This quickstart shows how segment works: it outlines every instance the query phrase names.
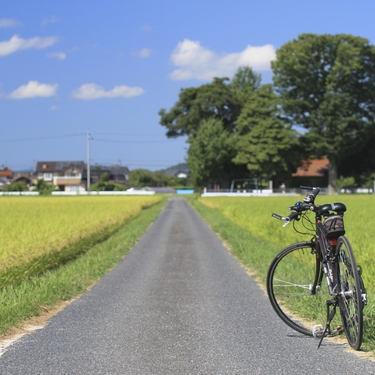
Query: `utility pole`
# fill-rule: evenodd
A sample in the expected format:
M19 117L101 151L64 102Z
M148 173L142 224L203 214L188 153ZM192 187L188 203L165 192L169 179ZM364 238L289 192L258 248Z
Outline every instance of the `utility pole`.
M88 131L87 136L87 191L89 194L90 186L90 180L91 176L90 175L90 141L92 138L90 133Z

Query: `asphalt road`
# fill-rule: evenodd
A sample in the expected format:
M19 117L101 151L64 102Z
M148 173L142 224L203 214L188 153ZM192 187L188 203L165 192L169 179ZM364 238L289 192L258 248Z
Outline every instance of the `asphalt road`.
M57 374L162 374L313 374L375 374L375 362L360 358L344 349L348 346L326 341L317 351L318 340L302 336L287 327L274 313L265 294L231 255L214 233L186 202L183 198L176 197L171 200L157 220L139 242L117 267L90 290L59 313L42 329L26 335L9 347L0 358L0 375Z

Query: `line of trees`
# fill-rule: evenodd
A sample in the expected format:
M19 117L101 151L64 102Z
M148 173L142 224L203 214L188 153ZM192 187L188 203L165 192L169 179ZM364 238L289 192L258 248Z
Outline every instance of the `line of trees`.
M346 34L330 35L303 34L282 46L276 51L276 60L272 62L273 84L261 85L261 76L253 72L250 67L241 67L232 78L214 78L212 82L200 86L181 89L178 100L170 110L163 109L159 111L161 125L165 127L167 137L187 136L189 147L187 158L191 182L197 187L211 186L217 183L227 187L234 178L250 178L255 176L288 184L288 179L304 159L327 156L329 160L329 187L332 192L337 185L337 179L350 177L361 186L372 185L375 178L375 150L373 146L375 139L375 48L367 39Z
M130 186L141 187L172 187L176 188L181 187L185 187L187 183L186 179L177 177L173 175L166 174L165 171L157 171L153 172L146 169L136 169L130 172L128 182Z

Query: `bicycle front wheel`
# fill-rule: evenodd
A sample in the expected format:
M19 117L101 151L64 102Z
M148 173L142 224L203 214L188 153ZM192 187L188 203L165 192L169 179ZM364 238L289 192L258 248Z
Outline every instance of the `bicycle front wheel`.
M349 345L355 350L359 350L362 343L363 333L363 309L364 305L362 301L362 293L365 293L361 289L360 277L352 248L348 240L345 236L340 236L336 245L338 260L339 305L342 322Z
M267 290L270 301L277 315L289 326L300 333L311 336L313 335L312 330L314 326L324 326L326 322L327 300L331 299L325 279L317 287L316 293L312 295L312 285L316 277L317 272L321 272L321 263L317 260L314 242L300 242L289 246L282 250L274 259L269 268L267 278ZM341 325L340 316L332 324Z

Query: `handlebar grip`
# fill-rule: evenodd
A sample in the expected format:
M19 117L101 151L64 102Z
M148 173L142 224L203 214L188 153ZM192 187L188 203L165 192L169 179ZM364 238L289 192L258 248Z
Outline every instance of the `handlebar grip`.
M294 211L289 215L288 215L287 219L290 219L287 221L291 221L293 220L300 215L299 214L299 213L295 211Z
M301 189L309 190L313 191L310 194L306 195L306 197L302 200L306 203L314 203L315 199L319 193L321 189L319 188L321 187L316 187L300 186Z
M275 213L272 213L272 217L273 217L279 220L283 220L283 217L282 216Z
M273 213L272 212L272 217L277 218L275 219L281 220L285 222L285 224L284 226L288 224L290 222L295 219L299 216L299 213L296 211L294 211L286 217L284 217L280 215Z

